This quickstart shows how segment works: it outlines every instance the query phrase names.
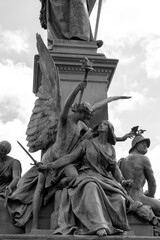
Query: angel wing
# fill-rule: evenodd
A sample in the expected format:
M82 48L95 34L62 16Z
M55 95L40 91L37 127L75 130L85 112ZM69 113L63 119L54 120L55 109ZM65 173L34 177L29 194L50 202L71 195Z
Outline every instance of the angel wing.
M27 128L26 132L29 150L31 152L33 152L46 149L50 144L54 143L56 134L57 125L61 109L60 83L59 74L58 69L57 69L53 60L40 35L38 34L36 35L37 41L37 47L39 54L40 58L39 62L42 73L41 85L36 95L38 98L35 103Z
M132 97L128 96L112 96L114 97L109 97L101 101L97 102L92 105L92 112L95 113L96 111L101 109L102 107L111 102L114 101L121 99L129 99Z

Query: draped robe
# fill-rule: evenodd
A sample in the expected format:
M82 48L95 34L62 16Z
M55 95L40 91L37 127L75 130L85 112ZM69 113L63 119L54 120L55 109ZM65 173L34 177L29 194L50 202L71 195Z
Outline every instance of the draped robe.
M14 161L17 161L19 164L20 169L21 169L21 165L19 161L20 160L17 160L9 156L8 155L5 161L4 160L4 164L0 169L0 194L3 194L5 190L6 187L11 183L13 179L12 174L12 166Z
M70 184L68 188L64 188L62 191L61 199L58 212L58 228L52 233L59 234L94 234L100 229L105 228L108 234L114 234L120 232L124 230L129 230L129 226L126 214L126 207L129 202L126 192L123 188L114 178L109 171L110 167L114 167L115 161L114 155L112 156L108 155L108 153L99 148L93 140L86 140L81 143L83 147L82 154L83 158L81 158L81 167L79 170L79 176L74 180Z
M82 40L89 41L93 40L90 23L89 17L92 10L94 6L96 0L46 0L42 6L41 17L40 16L42 26L47 29L48 35L48 41L50 45L52 43L54 39L65 39L72 40L70 39L78 40Z

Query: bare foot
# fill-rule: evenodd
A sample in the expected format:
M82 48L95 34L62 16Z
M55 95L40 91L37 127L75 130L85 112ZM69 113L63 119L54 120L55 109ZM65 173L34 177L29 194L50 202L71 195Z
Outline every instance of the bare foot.
M102 229L98 230L96 234L100 236L106 236L107 234L107 233L105 229Z

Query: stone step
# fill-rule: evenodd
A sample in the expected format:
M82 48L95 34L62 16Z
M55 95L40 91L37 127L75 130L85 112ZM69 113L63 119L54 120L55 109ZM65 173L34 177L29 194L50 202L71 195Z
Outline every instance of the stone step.
M123 240L160 240L160 235L159 237L153 236L121 236L115 235L102 237L96 236L87 236L89 235L81 236L75 236L71 235L65 236L58 235L54 236L48 233L49 234L0 234L0 240L101 240Z

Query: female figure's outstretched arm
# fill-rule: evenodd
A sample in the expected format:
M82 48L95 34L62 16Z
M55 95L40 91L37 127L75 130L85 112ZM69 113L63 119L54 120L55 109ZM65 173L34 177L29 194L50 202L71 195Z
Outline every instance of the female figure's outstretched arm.
M71 152L71 153L64 156L51 163L40 165L36 168L41 172L42 172L52 169L58 169L67 165L76 161L80 156L83 152L83 148L81 142L76 149Z

